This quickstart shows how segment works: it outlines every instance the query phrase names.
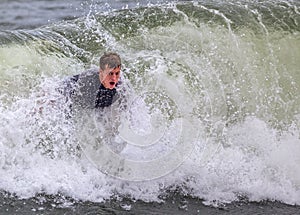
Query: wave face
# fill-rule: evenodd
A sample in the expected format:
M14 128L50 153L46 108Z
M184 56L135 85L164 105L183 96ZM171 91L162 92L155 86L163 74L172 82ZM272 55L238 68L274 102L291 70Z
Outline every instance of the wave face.
M0 189L17 195L22 198L29 198L40 194L53 195L59 194L81 200L102 201L119 195L147 201L160 201L162 196L173 190L178 190L184 194L204 199L209 204L216 202L230 202L245 198L251 201L275 200L290 204L300 204L300 170L299 166L300 142L299 130L300 124L300 61L300 3L295 1L232 1L175 2L166 4L139 6L134 8L95 13L70 21L63 21L30 30L0 31L0 38L0 178ZM99 137L98 132L80 134L82 127L76 128L64 114L65 104L52 102L62 100L61 95L55 90L65 77L79 73L90 67L97 66L99 57L102 53L110 50L118 52L123 60L123 81L129 89L130 111L122 114L129 119L125 134L132 132L139 135L129 137L134 144L129 143L124 152L125 160L156 160L158 154L165 156L178 144L177 154L168 158L168 163L173 158L175 166L166 167L165 174L158 172L165 169L164 162L157 166L139 166L150 180L123 180L99 171L83 152L80 146ZM141 145L145 136L155 139L155 144L146 147ZM157 128L159 135L153 135L153 120ZM183 159L178 164L176 159Z

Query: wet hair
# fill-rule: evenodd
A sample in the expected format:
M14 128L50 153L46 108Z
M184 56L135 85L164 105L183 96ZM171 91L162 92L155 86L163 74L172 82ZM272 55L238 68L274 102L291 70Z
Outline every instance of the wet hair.
M107 65L109 69L110 68L116 68L121 66L121 59L119 55L118 54L113 52L108 52L110 53L105 53L103 54L105 55L101 56L100 61L100 68L101 70L105 70Z

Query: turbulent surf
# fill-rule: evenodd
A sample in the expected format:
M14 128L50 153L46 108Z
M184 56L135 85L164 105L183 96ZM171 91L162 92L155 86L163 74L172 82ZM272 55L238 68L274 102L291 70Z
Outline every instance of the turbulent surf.
M60 194L80 200L98 202L118 195L146 201L160 201L162 196L173 190L195 197L203 199L209 204L216 202L231 202L246 198L252 201L275 200L290 204L300 204L300 171L299 167L300 139L299 133L300 119L300 100L299 96L300 76L299 70L300 66L300 4L296 1L232 1L219 1L174 2L166 4L144 5L105 12L94 12L76 19L58 22L27 30L4 30L0 32L0 178L0 189L23 198L29 198L40 194L53 195ZM170 156L162 162L145 165L143 171L132 176L100 170L82 150L82 144L100 137L98 132L76 127L65 113L67 106L57 89L65 78L82 72L92 67L98 67L99 56L106 51L116 51L121 55L123 62L122 80L129 96L129 112L120 114L119 133L114 138L115 143L127 141L122 165L131 165L137 171L141 163ZM95 129L107 131L103 123ZM108 118L103 120L108 122L113 110L109 110ZM152 140L151 144L143 145L145 140Z

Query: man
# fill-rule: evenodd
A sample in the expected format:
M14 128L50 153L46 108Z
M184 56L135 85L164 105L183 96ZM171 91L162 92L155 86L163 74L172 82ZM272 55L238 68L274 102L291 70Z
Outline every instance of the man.
M120 110L124 109L125 103L123 100L125 92L120 86L121 64L120 56L116 53L111 52L109 53L105 53L100 59L100 70L90 70L74 76L65 81L63 93L66 97L70 107L67 112L67 116L71 116L77 129L77 134L83 148L86 149L91 146L95 149L100 146L102 146L102 142L106 142L115 152L120 152L125 147L124 143L115 142L113 139L118 132L118 127L120 124ZM104 111L99 111L96 109L102 109L110 107ZM116 106L111 104L116 103ZM89 141L87 137L91 138ZM85 136L89 133L88 137Z
M109 53L105 53L100 59L100 70L90 70L81 74L73 76L73 77L65 82L65 88L63 92L68 98L71 104L72 110L86 109L103 108L110 106L120 97L118 92L116 88L119 84L121 72L121 61L120 56L116 53L111 52Z

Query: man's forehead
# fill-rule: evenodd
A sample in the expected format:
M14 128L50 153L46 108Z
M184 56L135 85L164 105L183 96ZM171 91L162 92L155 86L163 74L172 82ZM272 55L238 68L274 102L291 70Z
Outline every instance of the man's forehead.
M116 67L112 68L111 68L107 65L105 68L104 72L119 72L121 70L121 66L120 65Z

